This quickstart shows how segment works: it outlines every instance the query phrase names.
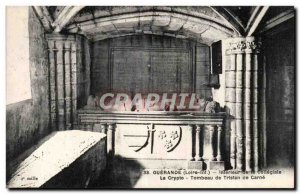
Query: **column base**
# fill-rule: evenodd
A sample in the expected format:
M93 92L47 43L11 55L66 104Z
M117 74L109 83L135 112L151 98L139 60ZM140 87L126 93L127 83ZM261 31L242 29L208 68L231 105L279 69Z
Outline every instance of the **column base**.
M211 170L225 170L225 166L224 161L209 161L208 165L208 169Z
M202 170L205 168L203 168L204 166L204 162L202 161L188 161L188 169L195 169Z

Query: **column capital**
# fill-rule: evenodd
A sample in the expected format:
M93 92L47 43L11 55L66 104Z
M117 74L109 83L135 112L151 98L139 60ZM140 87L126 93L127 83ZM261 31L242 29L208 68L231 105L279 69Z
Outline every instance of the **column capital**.
M244 53L244 51L246 47L246 39L243 37L234 37L236 38L231 38L229 44L229 50L231 54L235 54Z
M218 131L222 131L223 130L223 126L221 125L217 125L217 129Z
M252 36L248 37L246 37L246 50L245 48L246 53L259 53L260 51L261 45L261 41L256 38Z
M115 125L117 124L113 123L109 123L107 124L108 126L108 130L115 130Z
M214 131L215 130L215 126L217 125L208 125L209 131Z
M198 124L196 126L196 131L201 131L201 126L202 125Z
M250 37L234 37L229 39L229 46L228 50L230 54L234 54L251 53L259 53L260 47L261 47L261 43L257 38L253 36L248 36Z

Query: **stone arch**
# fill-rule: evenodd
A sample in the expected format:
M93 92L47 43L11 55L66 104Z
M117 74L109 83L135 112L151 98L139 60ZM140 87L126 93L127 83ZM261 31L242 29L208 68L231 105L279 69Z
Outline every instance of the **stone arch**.
M151 34L169 36L177 38L186 38L195 40L208 45L216 41L228 38L240 33L225 19L220 16L215 10L210 7L131 7L127 8L121 7L98 7L92 11L87 7L68 6L63 9L61 14L52 22L53 31L57 33L71 33L82 34L93 41L102 40L108 38L112 38L122 36L138 34Z

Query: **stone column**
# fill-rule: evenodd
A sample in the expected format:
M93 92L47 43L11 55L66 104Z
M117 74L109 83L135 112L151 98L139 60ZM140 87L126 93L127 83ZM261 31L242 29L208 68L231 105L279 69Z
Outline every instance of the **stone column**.
M203 159L201 155L201 127L198 123L198 125L196 125L196 130L194 129L195 127L194 125L190 125L189 124L187 133L188 131L189 144L187 149L190 151L187 151L187 160L188 158L187 167L189 169L194 169L203 170L204 165L203 164ZM194 155L194 148L195 150L195 158ZM192 138L194 138L193 136L195 135L195 139ZM193 144L194 142L194 146Z
M115 141L115 125L114 123L110 123L109 125L108 123L107 134L107 151L108 157L112 158L114 155L114 151L115 147L114 149Z
M260 166L259 161L261 155L259 155L259 134L260 134L259 130L263 131L264 130L261 126L261 130L259 127L259 122L264 122L263 120L264 118L261 119L261 121L257 120L259 119L258 115L258 101L259 95L261 95L260 100L261 98L261 105L262 109L259 109L263 112L264 111L263 106L264 108L264 92L259 92L259 88L264 89L264 83L259 84L258 80L259 80L258 74L259 70L258 61L258 55L259 51L260 43L253 38L249 39L247 43L248 47L252 50L252 58L253 56L252 63L252 100L252 110L253 130L253 156L254 160L253 163L254 171L258 171ZM263 81L262 78L261 81Z
M196 143L195 148L195 161L202 161L201 152L200 153L201 145L200 147L201 143L201 126L199 125L196 126L196 130L195 145Z
M258 55L259 51L260 43L259 41L256 41L254 37L247 37L246 42L246 53L248 53L250 60L248 63L251 68L250 71L251 71L251 75L249 79L250 95L249 115L248 120L249 118L249 123L251 124L249 133L247 133L247 138L247 142L249 145L247 147L249 151L248 155L248 168L246 170L252 171L253 170L257 171L259 168L259 156L260 158L259 151L259 138L258 105L258 101L259 95L263 95L258 91L259 86L261 86L262 88L263 83L259 83L258 80L258 68L259 70L258 63ZM263 131L262 127L260 130Z
M187 133L189 142L187 153L187 158L189 161L193 161L195 160L193 156L193 132L194 126L192 125L188 125L188 135Z
M64 87L65 83L64 70L64 65L63 52L64 42L60 41L57 41L56 44L57 49L56 62L57 60L56 67L56 82L57 94L58 114L58 130L65 130L66 123L65 122L65 111L66 113L65 106L65 91Z
M261 129L259 134L256 134L261 137L259 142L261 147L259 152L261 157L260 163L260 167L267 167L266 154L266 136L267 138L266 129L266 109L265 98L266 80L266 76L265 72L266 64L265 58L264 57L260 66L258 66L258 70L257 74L259 79L258 80L260 87L258 87L258 91L260 91L259 95L258 96L258 128ZM260 52L258 51L257 51L258 53ZM259 169L254 169L257 170Z
M245 92L244 101L244 111L245 131L246 140L245 159L245 170L248 171L252 171L252 138L253 140L252 133L252 127L254 123L252 122L251 121L251 116L253 100L252 97L253 90L252 86L251 86L253 82L252 65L252 50L249 46L249 41L253 41L252 40L253 37L247 37L246 39L245 60L245 83L244 94Z
M243 110L244 82L244 61L243 57L244 57L245 42L245 38L238 37L240 38L234 38L234 44L233 42L234 47L232 49L232 54L237 56L236 57L236 98L235 109L236 113L235 117L236 129L236 133L237 147L236 146L237 163L236 167L239 171L244 169L244 135Z
M209 125L210 137L211 152L211 156L210 161L216 161L216 159L214 149L214 138L215 126L213 125Z
M218 127L217 130L217 161L222 161L223 159L221 151L222 149L222 126L220 125L216 126Z
M78 85L78 58L83 57L76 52L81 49L81 44L79 44L79 40L82 41L82 39L77 38L77 35L46 34L46 37L48 42L49 62L49 66L50 106L50 110L51 126L53 130L63 130L72 129L74 121L76 120L77 101L79 97L77 89Z
M72 111L72 104L71 87L72 83L71 76L72 76L71 69L71 44L70 42L66 42L65 44L64 51L64 63L65 67L64 71L65 79L65 117L66 121L67 129L71 129L72 127Z
M77 68L77 55L76 44L72 44L71 47L71 92L72 106L71 111L72 109L72 114L73 122L75 122L77 106L78 91L77 90L77 79L78 75Z
M235 120L236 112L236 103L235 105L236 99L236 94L235 90L236 86L236 55L230 51L232 51L233 50L229 49L226 56L223 58L226 58L225 75L226 76L225 83L226 87L225 91L225 95L226 111L229 116L227 120L227 125L230 129L230 162L233 169L237 168L236 167L236 124Z
M257 74L258 65L257 54L257 43L254 37L238 37L230 40L230 46L229 50L231 57L230 63L236 66L235 76L229 74L226 74L226 79L233 80L233 77L235 77L235 98L232 91L230 92L233 86L230 81L226 81L226 96L231 93L232 97L228 97L226 103L227 106L230 111L228 111L231 117L235 119L235 126L231 123L231 162L234 169L234 158L236 154L236 169L250 171L257 168L259 160L259 134L257 106L257 101L259 93L257 89L259 85ZM235 99L235 110L229 101ZM234 74L233 70L232 74Z
M50 41L48 43L49 64L49 74L50 98L50 118L51 128L55 130L58 128L57 116L58 112L57 103L57 98L56 75L56 50L57 52L56 46L54 41Z

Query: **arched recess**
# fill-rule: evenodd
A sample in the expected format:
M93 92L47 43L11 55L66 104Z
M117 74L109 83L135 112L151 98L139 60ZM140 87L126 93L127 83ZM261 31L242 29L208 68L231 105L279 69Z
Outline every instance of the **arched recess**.
M50 75L60 75L55 82L65 85L59 90L58 84L51 86L51 99L51 106L53 103L53 109L51 113L53 116L53 125L60 129L65 128L65 124L71 122L75 118L76 110L84 105L88 97L90 89L90 65L93 61L91 55L93 55L90 42L130 35L151 34L155 35L168 36L178 39L186 39L210 46L214 42L236 35L236 32L226 20L218 15L214 10L209 7L116 7L81 7L71 6L67 7L61 7L55 12L61 12L55 15L51 9L49 13L42 12L38 12L48 16L43 18L52 18L54 22L51 21L43 23L51 24L51 28L47 37L48 43L50 63ZM72 70L66 70L64 75L57 74L55 66L61 68L64 66ZM58 108L65 109L67 113L70 106L73 106L72 113L65 115L56 111ZM66 98L73 100L69 103L61 100L66 92L66 91L73 90ZM77 76L76 82L69 79ZM77 73L73 76L73 71ZM61 101L61 104L56 104Z

